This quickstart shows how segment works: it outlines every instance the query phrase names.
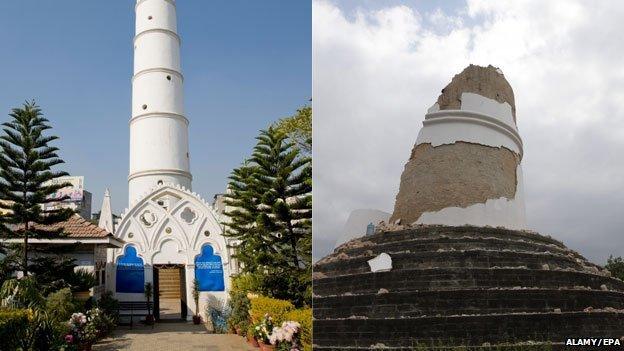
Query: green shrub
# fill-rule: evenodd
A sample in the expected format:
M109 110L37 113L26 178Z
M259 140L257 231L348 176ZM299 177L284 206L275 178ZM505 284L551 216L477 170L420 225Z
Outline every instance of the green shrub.
M112 319L102 310L98 308L94 308L88 311L89 319L89 323L99 339L100 338L110 333L115 325Z
M235 276L232 280L232 289L230 290L246 293L250 292L254 293L258 293L262 292L262 278L260 275L249 273L246 273Z
M22 342L27 339L29 324L29 311L25 309L0 309L0 350L15 350L22 346Z
M90 290L97 283L95 275L93 273L81 268L73 272L68 278L70 284L73 292L81 292Z
M35 278L29 275L28 277L20 279L10 279L5 281L0 289L0 299L5 300L10 307L19 308L28 308L26 307L39 308L45 304L45 300L41 293L40 288Z
M294 305L290 301L276 299L262 296L251 298L250 301L251 311L250 309L251 320L254 325L261 322L265 314L271 316L275 325L281 325L287 313L294 309Z
M312 351L312 308L303 308L301 309L297 309L287 312L284 316L285 321L294 321L298 322L301 326L300 335L300 340L302 344L304 351Z
M107 315L115 325L118 323L119 317L119 301L113 297L113 293L111 291L107 291L102 294L100 298L97 302L97 307L103 311L103 313Z
M46 304L45 309L47 312L50 320L55 323L66 323L74 312L77 312L77 305L69 288L65 288L49 294L46 299Z
M229 305L231 310L231 314L228 320L228 326L233 329L239 329L242 331L246 331L250 323L250 317L249 313L250 307L250 301L245 292L241 291L231 290L230 295Z

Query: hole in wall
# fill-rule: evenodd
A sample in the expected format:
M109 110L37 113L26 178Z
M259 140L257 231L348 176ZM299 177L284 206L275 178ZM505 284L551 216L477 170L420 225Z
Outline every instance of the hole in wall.
M162 180L158 180L157 183L157 185L162 185L163 183L163 181Z
M153 18L153 16L148 16L148 20L152 20Z
M145 103L143 106L142 104L142 109L145 110L147 109L147 105Z
M171 81L171 76L169 75L167 75L166 79L167 77L167 80Z

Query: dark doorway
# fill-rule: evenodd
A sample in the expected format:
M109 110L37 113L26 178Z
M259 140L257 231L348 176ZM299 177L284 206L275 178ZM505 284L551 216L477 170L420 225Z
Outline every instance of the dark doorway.
M157 321L165 321L186 320L187 315L186 292L186 281L184 265L178 264L164 264L160 265L154 265L153 274L154 272L154 314Z

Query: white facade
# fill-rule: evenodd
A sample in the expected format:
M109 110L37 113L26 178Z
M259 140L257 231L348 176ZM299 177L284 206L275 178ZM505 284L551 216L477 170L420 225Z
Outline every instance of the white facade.
M125 292L117 286L118 266L128 247L134 248L144 268L144 283L155 281L154 268L163 265L174 265L182 269L184 278L181 282L187 294L181 298L187 302L187 319L197 312L203 314L207 301L215 299L225 302L230 285L229 276L236 273L228 245L228 239L224 237L220 218L211 205L205 202L198 194L191 192L192 176L190 172L188 140L188 119L184 116L182 83L183 79L180 68L180 39L177 33L175 0L138 0L136 6L136 35L134 41L135 52L132 105L130 124L129 207L122 215L121 221L115 227L115 237L124 241L125 247L108 251L107 289L116 292L116 297L122 301L146 301L142 292ZM192 293L196 259L208 245L212 248L213 256L219 258L223 272L224 290L201 292L199 311L195 311Z
M122 215L122 219L114 236L126 242L124 248L112 250L109 254L109 262L116 262L124 253L125 246L132 245L137 251L138 255L143 261L145 269L145 282L153 282L153 265L174 264L183 265L185 270L186 299L189 310L187 312L189 319L195 311L192 296L192 286L195 275L195 260L204 245L210 245L222 261L225 286L225 291L201 292L199 313L205 312L206 301L212 297L225 302L230 285L229 276L236 273L232 266L227 239L222 236L222 228L211 206L196 194L184 189L177 185L164 184L153 187L148 196L144 197ZM123 301L145 301L144 293L124 293L116 292L117 298ZM112 291L117 291L115 266L113 264L107 275L107 287Z

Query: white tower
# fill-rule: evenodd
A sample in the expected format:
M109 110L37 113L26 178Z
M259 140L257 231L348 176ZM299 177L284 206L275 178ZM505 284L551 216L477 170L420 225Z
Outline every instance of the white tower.
M180 38L177 33L176 6L174 0L137 0L136 9L136 34L134 40L134 73L132 81L133 92L132 101L132 114L130 124L129 204L136 202L143 195L158 184L170 184L182 186L190 190L192 177L189 165L188 130L188 119L184 116L183 101L183 79L180 66Z

